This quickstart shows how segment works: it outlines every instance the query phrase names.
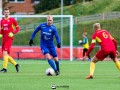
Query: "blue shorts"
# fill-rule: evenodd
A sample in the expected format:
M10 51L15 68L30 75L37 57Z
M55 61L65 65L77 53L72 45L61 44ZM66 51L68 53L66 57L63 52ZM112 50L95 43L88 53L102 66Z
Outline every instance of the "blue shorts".
M53 57L57 57L57 53L55 47L44 47L42 46L41 48L42 52L44 55L48 53Z

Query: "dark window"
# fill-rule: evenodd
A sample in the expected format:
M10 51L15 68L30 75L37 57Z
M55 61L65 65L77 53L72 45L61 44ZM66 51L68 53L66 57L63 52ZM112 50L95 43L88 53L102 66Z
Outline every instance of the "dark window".
M36 1L41 1L39 0L33 0Z
M26 0L24 0L8 0L11 2L22 2Z
M16 0L19 1L25 1L23 0Z
M14 0L8 0L11 1L16 1Z

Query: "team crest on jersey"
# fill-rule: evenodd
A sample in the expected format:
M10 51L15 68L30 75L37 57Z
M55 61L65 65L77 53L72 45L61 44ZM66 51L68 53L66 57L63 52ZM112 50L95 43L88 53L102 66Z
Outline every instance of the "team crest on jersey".
M53 30L49 29L50 32Z

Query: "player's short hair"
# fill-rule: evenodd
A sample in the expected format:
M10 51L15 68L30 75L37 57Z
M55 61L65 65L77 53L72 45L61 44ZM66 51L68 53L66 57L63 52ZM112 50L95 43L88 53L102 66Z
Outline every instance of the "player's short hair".
M48 15L47 18L53 18L52 15Z
M95 23L94 25L93 23L93 28L100 28L101 27L100 23Z
M6 7L5 9L4 7L4 10L8 10L10 9Z

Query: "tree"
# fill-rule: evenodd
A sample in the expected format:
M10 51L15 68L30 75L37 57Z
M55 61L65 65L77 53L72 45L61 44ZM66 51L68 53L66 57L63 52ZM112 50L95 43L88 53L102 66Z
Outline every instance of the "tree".
M64 0L64 5L68 5L72 4L72 1L74 0Z
M7 0L3 0L2 3L2 8L4 9L6 5L9 1Z
M59 4L61 4L61 0L40 0L40 3L36 5L34 5L35 13L39 13L50 10L57 8L58 8L62 5ZM63 1L64 5L65 6L78 3L83 2L83 0L63 0L64 2ZM91 0L84 0L87 1L93 1Z
M57 8L61 7L60 6L60 0L41 0L40 3L34 6L35 12L35 13L39 13L49 10Z

